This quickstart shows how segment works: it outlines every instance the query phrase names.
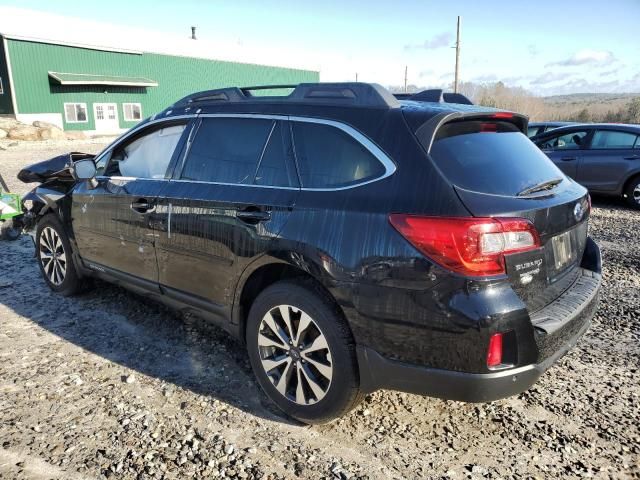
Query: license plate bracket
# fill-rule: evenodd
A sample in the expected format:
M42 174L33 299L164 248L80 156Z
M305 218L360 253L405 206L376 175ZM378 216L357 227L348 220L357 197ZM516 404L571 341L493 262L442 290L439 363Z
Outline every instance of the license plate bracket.
M576 257L576 249L573 244L573 239L570 231L568 231L552 238L552 246L554 261L554 266L556 270L561 270L572 262Z

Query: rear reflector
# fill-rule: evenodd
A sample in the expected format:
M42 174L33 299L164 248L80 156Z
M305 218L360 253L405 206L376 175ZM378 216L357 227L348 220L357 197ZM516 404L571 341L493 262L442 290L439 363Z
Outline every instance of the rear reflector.
M503 344L503 333L494 333L490 338L488 350L487 355L487 367L496 367L502 364Z
M394 228L416 248L446 269L469 276L483 276L505 274L504 255L536 249L540 246L540 240L536 229L528 220L519 218L434 217L428 217L400 214L392 214L389 219Z

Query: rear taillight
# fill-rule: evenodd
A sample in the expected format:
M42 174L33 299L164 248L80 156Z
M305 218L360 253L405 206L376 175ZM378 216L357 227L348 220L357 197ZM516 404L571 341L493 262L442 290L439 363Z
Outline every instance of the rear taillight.
M489 345L487 353L487 367L491 368L499 366L503 363L503 333L494 333L490 338Z
M470 276L485 276L505 273L504 255L536 249L540 246L540 240L536 230L529 220L518 218L428 217L400 214L392 214L389 219L393 227L417 249L444 267L458 273Z

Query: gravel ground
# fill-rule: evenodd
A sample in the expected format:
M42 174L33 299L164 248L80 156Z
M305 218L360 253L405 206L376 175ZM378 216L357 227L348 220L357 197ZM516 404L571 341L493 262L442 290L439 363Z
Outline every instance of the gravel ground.
M640 242L638 234L640 212L631 211L618 201L596 199L590 231L602 247L605 265L602 301L593 325L577 347L541 378L533 388L519 396L487 404L464 404L387 391L370 395L353 413L327 426L303 427L281 416L263 395L252 376L246 355L233 339L193 318L184 318L115 286L99 283L94 291L71 299L51 294L39 276L29 237L0 246L0 478L14 479L139 478L337 478L603 478L640 478ZM0 170L15 191L24 192L28 189L14 178L24 164L71 150L98 151L102 140L89 143L22 144L0 151Z

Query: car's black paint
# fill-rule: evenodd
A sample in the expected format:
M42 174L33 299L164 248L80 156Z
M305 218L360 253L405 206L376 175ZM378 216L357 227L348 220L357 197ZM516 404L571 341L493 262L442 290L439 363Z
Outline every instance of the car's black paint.
M361 381L376 386L406 389L415 392L469 400L488 400L528 388L537 374L488 394L465 396L454 392L463 387L419 385L417 379L458 381L462 376L444 371L497 376L486 366L487 344L492 332L509 331L507 348L514 368L535 365L528 370L539 372L540 351L531 315L559 297L562 281L570 286L581 261L586 268L599 269L599 263L589 259L599 253L593 241L581 247L577 261L561 272L552 272L527 289L518 289L508 274L475 280L448 272L420 253L389 225L390 212L436 216L517 216L530 219L542 235L543 245L554 235L578 224L572 213L577 202L586 206L586 190L566 178L554 193L533 198L498 197L459 190L447 181L429 158L428 151L439 124L460 118L487 118L499 111L475 106L405 102L394 109L284 103L274 102L224 102L172 107L141 123L136 130L186 116L191 122L177 148L165 179L134 179L99 177L97 188L84 181L62 189L57 212L69 230L81 274L109 279L182 310L198 312L244 340L244 325L254 290L291 276L311 277L337 302L361 351ZM300 116L334 120L350 126L370 139L392 159L398 169L389 177L353 188L325 191L200 183L180 180L181 161L191 138L193 118L209 114ZM375 362L365 367L366 357L438 370L442 376L417 377L409 382L372 380L370 372L380 369L395 375L398 370ZM509 119L523 132L526 128L526 118L516 115ZM132 204L143 201L151 205L148 212L133 211ZM106 148L107 153L127 140L127 136ZM60 185L58 178L48 181Z

